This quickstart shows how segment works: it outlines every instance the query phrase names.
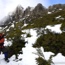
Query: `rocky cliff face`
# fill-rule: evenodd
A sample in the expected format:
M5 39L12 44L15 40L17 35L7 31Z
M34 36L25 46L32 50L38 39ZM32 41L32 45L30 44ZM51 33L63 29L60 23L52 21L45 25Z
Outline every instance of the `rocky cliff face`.
M26 21L29 21L34 18L38 18L43 16L47 14L48 12L52 12L53 13L57 12L61 10L64 10L65 8L65 4L57 4L50 6L47 8L46 8L40 3L38 4L36 4L38 5L33 8L31 7L27 7L24 11L24 8L20 5L17 6L14 12L12 12L12 14L7 16L7 17L4 18L1 22L2 25L0 25L1 26L6 24L7 25L11 24L13 21L18 22L19 21L23 21L21 20L26 19ZM4 23L2 23L3 21L4 19Z
M65 4L54 4L56 5L49 6L48 11L56 12L60 10L64 10L65 8Z
M43 5L39 3L34 9L32 12L33 12L33 15L42 15L46 14L47 10Z
M31 9L31 7L29 7L25 9L23 15L23 17L30 16L32 12Z

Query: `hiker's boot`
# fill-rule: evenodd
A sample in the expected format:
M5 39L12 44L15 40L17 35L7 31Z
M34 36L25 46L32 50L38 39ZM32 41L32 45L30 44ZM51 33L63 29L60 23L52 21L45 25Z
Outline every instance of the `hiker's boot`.
M5 61L8 62L9 62L8 58L5 58Z

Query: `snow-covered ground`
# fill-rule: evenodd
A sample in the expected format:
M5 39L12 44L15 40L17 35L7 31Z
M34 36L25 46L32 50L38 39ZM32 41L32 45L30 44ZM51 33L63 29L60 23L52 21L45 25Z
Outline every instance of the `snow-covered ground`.
M22 59L23 57L22 64L23 65L36 65L35 60L35 59L37 56L32 53L37 51L35 50L36 49L32 47L32 44L36 41L37 37L36 31L32 29L30 30L25 30L25 32L29 33L30 32L32 37L26 38L24 39L29 42L27 43L29 44L24 45L27 47L23 48L23 52Z
M26 41L28 41L28 44L25 45L27 47L23 48L23 54L19 54L18 59L21 59L22 58L22 60L19 61L15 60L15 55L13 55L11 58L9 58L10 62L9 63L7 63L4 61L4 55L2 53L0 54L0 65L37 65L36 62L35 58L37 58L38 56L34 54L33 54L33 52L36 52L36 49L32 47L32 45L36 40L39 37L37 37L37 33L36 33L36 30L30 29L30 30L24 30L24 32L27 32L27 33L30 32L31 35L32 35L32 37L25 38ZM58 64L55 64L55 65L65 65L65 64L59 64L63 62L65 62L65 57L64 56L63 57L61 53L58 54L58 55L52 58L53 61L54 62ZM51 26L49 26L49 27L47 26L48 29L54 29L52 31L55 31L59 33L60 32L61 33L60 27L61 25L55 25L54 27L51 28ZM44 49L43 49L43 54L44 54L46 60L48 60L50 56L50 55L53 55L53 53L52 52L44 52ZM7 40L5 40L5 45L7 46L9 44L10 46L11 42L9 41L7 42ZM26 35L23 35L25 37ZM50 27L50 28L49 27ZM56 29L56 30L55 30ZM58 29L58 30L57 30ZM57 62L58 62L58 63Z
M58 24L53 26L49 25L45 27L47 28L44 29L49 29L53 32L59 33L63 33L62 32L60 28L62 24Z

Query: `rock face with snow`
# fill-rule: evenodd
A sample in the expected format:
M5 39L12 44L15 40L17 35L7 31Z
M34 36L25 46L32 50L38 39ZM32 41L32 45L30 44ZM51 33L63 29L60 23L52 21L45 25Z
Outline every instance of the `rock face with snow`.
M52 11L56 12L62 10L64 10L65 8L65 4L56 4L52 6L49 6L48 10L54 12Z
M17 5L14 15L15 20L18 21L21 17L22 19L23 11L24 13L23 8L20 4L18 7Z
M36 7L35 5L35 8L29 7L24 10L24 8L20 5L17 6L14 12L12 12L12 14L7 16L7 18L6 16L4 20L1 20L5 22L3 24L9 25L8 24L10 23L8 22L16 21L20 21L20 19L30 16L28 17L34 17L39 15L43 15L46 14L47 10L43 5L39 3Z
M33 18L38 18L38 17L41 17L47 14L51 14L51 13L53 14L53 13L55 13L60 11L63 11L65 7L65 4L57 4L52 6L50 6L48 8L45 8L41 3L37 4L38 5L33 8L29 6L29 7L28 7L24 10L24 8L21 5L18 5L13 13L13 12L9 15L3 18L3 20L1 20L1 25L0 26L2 26L2 25L9 25L9 23L14 21L21 21L23 18L26 18L26 20L30 20L32 18L33 19ZM30 19L27 19L27 18L30 18ZM30 17L31 17L31 18Z

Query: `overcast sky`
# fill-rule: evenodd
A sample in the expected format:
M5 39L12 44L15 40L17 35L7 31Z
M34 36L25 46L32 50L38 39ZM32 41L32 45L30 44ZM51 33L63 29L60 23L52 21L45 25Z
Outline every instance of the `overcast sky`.
M0 0L0 20L5 16L7 16L11 11L12 13L13 9L14 11L17 5L22 5L22 7L26 8L28 6L34 7L35 6L39 3L42 3L45 7L49 7L47 6L54 4L63 3L64 5L65 1L65 0Z

